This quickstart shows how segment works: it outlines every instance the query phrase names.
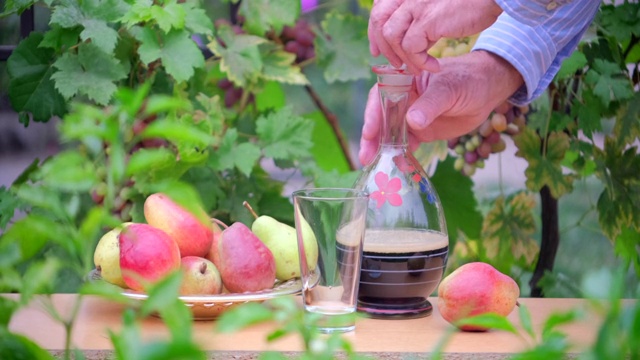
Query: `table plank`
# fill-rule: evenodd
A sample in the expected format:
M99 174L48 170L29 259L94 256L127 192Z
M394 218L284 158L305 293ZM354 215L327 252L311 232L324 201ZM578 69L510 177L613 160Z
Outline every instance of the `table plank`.
M435 305L433 315L424 318L407 320L392 320L358 319L355 332L345 335L359 353L373 354L377 358L405 358L409 356L423 356L431 351L451 326L442 317ZM232 334L220 334L214 331L215 321L194 321L194 340L210 353L216 353L216 359L225 354L232 358L255 357L255 353L267 350L274 350L290 353L302 350L301 340L294 336L289 336L273 343L265 342L266 334L273 329L273 324L260 324ZM72 341L74 347L84 350L89 358L102 358L113 351L107 330L117 331L121 328L124 305L107 301L101 298L88 296L82 299L76 321ZM502 331L483 332L456 332L444 350L449 358L498 359L523 350L530 345L514 334ZM64 350L64 329L48 316L40 301L36 301L20 310L13 316L9 327L12 332L26 335L47 350L57 353ZM552 312L566 311L572 308L584 308L588 303L581 299L545 299L523 298L518 301L531 310L534 327L539 330ZM569 337L570 342L577 345L572 351L579 352L594 340L600 322L591 315L584 319L563 327ZM151 317L141 322L143 337L147 339L163 339L168 337L168 331L159 318ZM53 305L66 317L79 297L74 294L53 294ZM517 310L508 316L514 323L519 324ZM436 298L431 298L432 303L436 304Z

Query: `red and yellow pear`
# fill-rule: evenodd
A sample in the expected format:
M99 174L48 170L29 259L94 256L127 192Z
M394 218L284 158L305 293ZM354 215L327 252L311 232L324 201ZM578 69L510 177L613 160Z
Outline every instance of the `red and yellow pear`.
M144 205L144 213L147 223L152 226L162 230L170 236L177 244L180 250L181 256L195 256L204 257L210 250L213 239L213 231L211 223L203 209L198 209L197 214L192 213L172 200L171 198L164 194L160 193L155 193L146 198Z
M464 318L487 313L492 313L504 316L510 314L516 305L520 292L518 285L512 278L500 272L489 264L482 262L474 262L462 265L442 280L438 289L438 309L445 320L453 324L457 321ZM460 329L464 331L487 331L485 327L466 325L461 325Z
M142 291L148 286L160 280L173 271L180 269L181 257L178 245L163 231L147 224L131 224L122 230L119 236L120 258L120 265L123 279L127 286L133 290Z

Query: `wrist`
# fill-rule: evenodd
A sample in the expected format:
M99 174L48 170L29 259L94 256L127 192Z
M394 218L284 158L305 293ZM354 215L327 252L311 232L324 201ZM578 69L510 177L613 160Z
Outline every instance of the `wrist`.
M488 80L500 84L495 90L500 98L510 98L517 90L523 86L524 80L522 75L511 63L495 53L483 50L475 50L468 55L473 56L475 61L479 66L482 73L487 75Z

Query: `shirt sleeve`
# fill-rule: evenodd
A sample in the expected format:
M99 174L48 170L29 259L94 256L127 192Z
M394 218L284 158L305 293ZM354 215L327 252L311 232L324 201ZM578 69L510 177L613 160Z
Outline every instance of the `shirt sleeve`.
M573 52L596 14L601 0L567 0L563 3L559 0L544 2L536 0L496 0L503 7L503 12L492 26L482 32L472 50L484 50L497 54L513 65L523 77L525 84L509 99L513 104L523 105L529 103L539 96L548 86L558 71L563 60Z

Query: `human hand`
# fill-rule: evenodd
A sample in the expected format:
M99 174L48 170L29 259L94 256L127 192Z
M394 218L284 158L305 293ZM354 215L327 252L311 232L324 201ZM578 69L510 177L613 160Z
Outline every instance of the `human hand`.
M415 74L425 71L438 72L439 68L438 60L427 54L427 50L433 46L437 40L443 37L462 37L476 34L487 28L495 21L502 10L493 0L376 0L371 11L368 27L368 34L370 45L370 51L373 56L384 55L392 66L399 67L403 64L407 65L408 70Z
M476 51L462 56L442 59L442 69L437 73L424 72L416 78L416 97L408 109L407 117L410 151L415 150L421 142L449 139L469 133L487 119L491 111L508 99L523 83L522 76L513 66L498 56L484 51ZM365 111L364 122L360 145L359 159L364 166L372 161L379 146L379 135L382 118L382 113L376 85L370 91Z

